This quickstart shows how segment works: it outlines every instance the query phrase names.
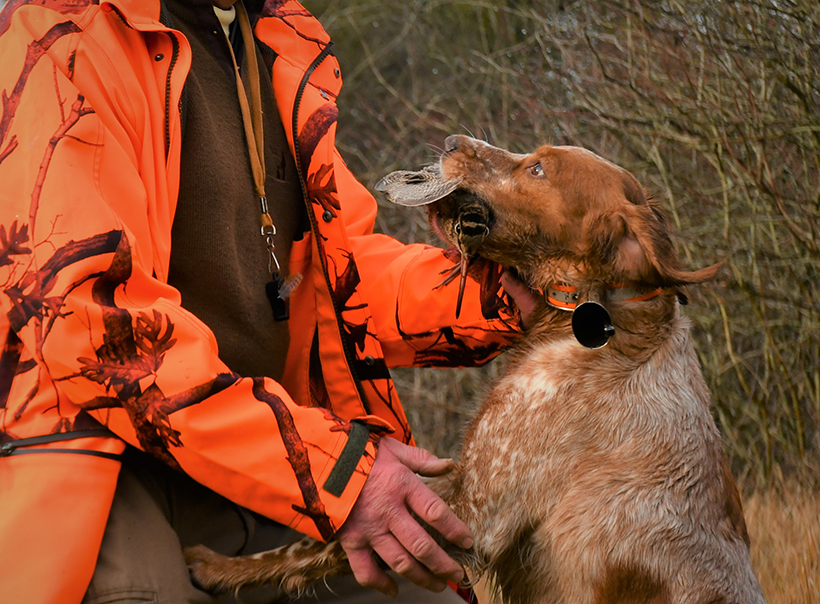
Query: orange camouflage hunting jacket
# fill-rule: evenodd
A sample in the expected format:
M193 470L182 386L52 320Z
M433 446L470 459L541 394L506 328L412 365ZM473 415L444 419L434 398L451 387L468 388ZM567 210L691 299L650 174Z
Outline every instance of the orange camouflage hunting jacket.
M0 591L8 602L79 602L90 581L118 476L118 457L127 442L151 453L237 503L315 537L327 540L346 518L372 465L378 440L371 436L341 492L330 494L324 487L349 439L354 420L392 429L395 437L411 443L411 433L387 369L392 366L451 366L479 364L493 357L518 334L515 317L490 277L469 282L460 321L455 322L456 286L433 290L452 264L439 249L406 245L372 232L377 207L374 198L353 178L334 146L341 78L323 28L294 0L269 0L254 30L259 42L273 49L272 80L292 152L299 168L312 229L292 250L290 272L304 275L291 300L291 341L284 381L233 374L220 360L214 336L204 324L180 306L180 294L166 283L180 164L182 91L191 62L190 46L182 34L162 25L160 0L9 0L0 14L0 392ZM309 374L310 348L317 337L322 376Z

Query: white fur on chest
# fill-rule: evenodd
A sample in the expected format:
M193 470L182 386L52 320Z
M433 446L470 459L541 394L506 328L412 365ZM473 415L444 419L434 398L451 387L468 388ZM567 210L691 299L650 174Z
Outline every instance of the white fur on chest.
M591 353L569 338L538 344L509 365L508 371L487 398L473 426L461 458L463 489L457 505L477 536L476 550L489 559L497 558L519 535L533 527L534 539L549 540L552 547L584 546L582 551L602 551L601 546L589 547L589 540L607 541L606 548L618 548L616 525L638 527L649 541L671 530L681 516L679 490L691 487L697 477L687 475L688 468L702 466L705 458L715 455L721 445L708 408L708 395L684 324L678 333L647 362L637 366L613 355ZM590 560L586 572L593 574L596 564Z

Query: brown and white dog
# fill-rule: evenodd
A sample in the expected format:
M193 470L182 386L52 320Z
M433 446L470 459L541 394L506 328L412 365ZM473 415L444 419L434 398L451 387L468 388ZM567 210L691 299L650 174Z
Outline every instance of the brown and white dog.
M710 397L691 341L689 321L681 315L682 287L712 279L719 265L691 272L682 269L663 216L630 173L582 148L545 146L528 155L513 154L468 137L451 136L439 164L443 180L458 183L456 191L429 205L432 226L464 253L465 206L478 213L477 254L516 271L529 286L546 294L521 345L513 353L507 372L486 398L467 432L458 468L434 487L475 534L473 550L455 553L474 573L488 575L507 604L761 604L765 601L749 560L749 542L738 493L710 409ZM246 583L271 582L297 592L313 579L348 570L341 546L304 542L246 559L224 559L199 548L189 552L192 572L202 586L236 588Z

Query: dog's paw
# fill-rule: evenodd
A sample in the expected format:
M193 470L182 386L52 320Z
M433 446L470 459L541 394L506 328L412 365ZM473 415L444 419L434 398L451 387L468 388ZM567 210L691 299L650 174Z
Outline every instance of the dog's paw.
M197 545L183 549L184 556L193 582L204 590L211 591L219 589L222 585L225 564L228 559L224 556L215 552L203 545Z

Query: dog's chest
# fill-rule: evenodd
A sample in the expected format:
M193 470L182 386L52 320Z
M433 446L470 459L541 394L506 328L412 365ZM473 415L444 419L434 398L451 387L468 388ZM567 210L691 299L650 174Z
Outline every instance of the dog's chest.
M500 516L511 514L516 517L523 509L537 504L543 495L541 485L548 481L566 464L568 456L558 452L589 447L590 439L585 436L581 425L584 421L573 394L572 376L567 376L550 361L573 350L572 343L560 341L533 351L512 361L506 374L490 393L466 435L461 457L461 493L459 497L467 508L464 512L470 517L494 518L500 527L504 523Z
M692 391L692 383L703 378L683 371L692 365L683 355L661 358L637 369L620 367L617 362L598 359L579 349L575 341L558 340L535 347L511 363L507 373L488 396L466 437L461 459L461 506L466 517L473 518L478 533L491 535L489 541L502 540L499 531L513 531L530 517L548 517L555 506L574 488L580 478L606 473L611 476L629 476L628 480L655 480L659 474L674 471L669 460L686 459L675 442L704 443L716 439L707 403Z

